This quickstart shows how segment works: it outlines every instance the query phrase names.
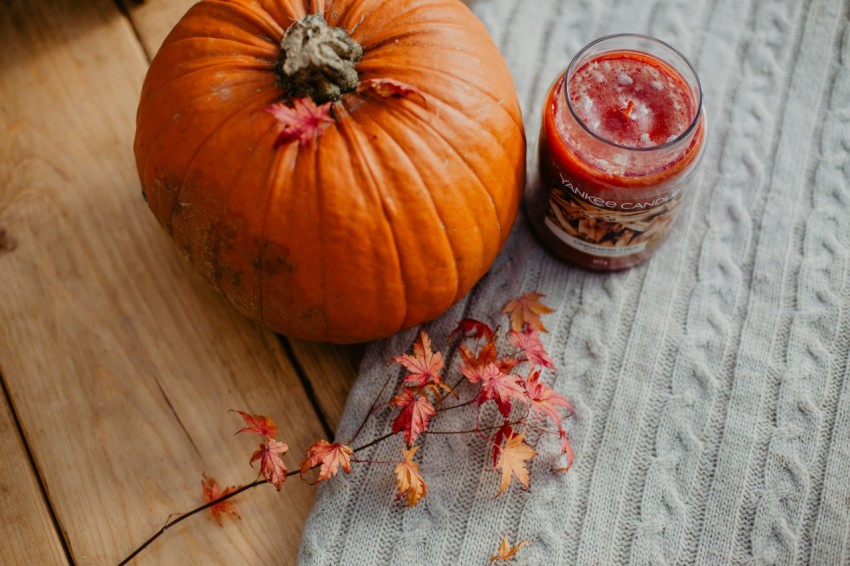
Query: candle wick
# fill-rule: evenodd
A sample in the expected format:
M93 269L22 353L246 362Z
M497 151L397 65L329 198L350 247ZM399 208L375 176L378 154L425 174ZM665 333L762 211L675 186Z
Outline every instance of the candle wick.
M631 115L633 110L634 104L633 100L629 100L626 107L625 108L621 110L621 112L626 119L629 119Z

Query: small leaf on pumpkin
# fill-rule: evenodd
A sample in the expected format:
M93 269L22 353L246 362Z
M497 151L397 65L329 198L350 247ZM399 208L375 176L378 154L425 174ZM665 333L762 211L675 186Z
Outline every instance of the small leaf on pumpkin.
M274 143L275 148L296 140L302 145L309 143L322 133L323 125L336 122L330 113L332 103L330 102L317 106L310 97L306 98L293 99L291 107L283 103L274 104L265 109L284 126Z
M516 546L511 547L507 534L505 534L498 548L498 553L490 558L490 562L503 561L507 561L517 554L520 549L528 543L528 541L524 540L519 541Z
M258 450L253 453L250 462L252 466L255 461L260 460L260 474L268 481L279 491L287 476L287 469L280 456L287 451L288 447L285 443L277 441L273 439L269 439L268 445L261 443Z
M216 480L205 475L202 476L203 502L208 503L216 500L237 490L241 486L230 486L222 490L218 487ZM241 515L232 500L226 500L214 504L207 508L207 510L218 525L223 526L222 518L222 514L226 513L237 519L241 519Z
M409 373L404 379L404 383L409 383L419 387L429 383L439 384L441 380L440 371L444 366L442 355L438 352L432 352L430 336L421 328L419 335L413 346L414 355L406 354L393 358L397 362L406 368Z
M406 83L393 79L384 79L369 79L361 81L357 88L357 93L366 95L373 94L383 98L396 97L405 97L409 95L416 95L424 102L426 97L415 87Z
M524 434L517 434L509 438L499 452L499 459L496 467L501 470L502 475L498 495L502 494L507 488L511 482L512 478L515 476L526 490L529 486L530 477L526 462L536 456L537 452L524 442Z
M350 460L353 450L348 446L338 443L330 443L323 439L310 446L307 450L307 457L301 465L300 472L302 476L311 468L317 465L321 464L317 479L311 484L320 482L336 475L341 467L345 473L349 473L351 464Z
M503 313L509 314L512 328L517 332L521 331L526 324L536 329L541 332L548 332L540 319L540 315L554 312L554 310L539 301L544 295L540 293L529 292L516 299L509 301L503 310Z
M542 344L538 332L534 327L529 326L519 332L512 330L508 333L507 338L510 343L523 351L532 366L540 366L552 369L554 368L554 364Z
M259 415L254 415L241 411L236 411L248 425L248 426L239 430L236 434L244 432L251 433L272 438L276 436L278 430L275 422L271 417Z
M398 492L397 491L396 500L406 495L407 499L407 507L414 507L427 493L427 487L420 473L419 465L413 461L413 457L418 449L418 446L407 449L402 449L404 461L398 464L394 471L396 476Z
M415 388L405 388L400 395L395 396L391 401L390 405L401 407L401 411L392 424L392 433L403 432L405 443L409 446L413 444L418 436L427 429L430 420L436 413L435 408L427 397L417 394Z

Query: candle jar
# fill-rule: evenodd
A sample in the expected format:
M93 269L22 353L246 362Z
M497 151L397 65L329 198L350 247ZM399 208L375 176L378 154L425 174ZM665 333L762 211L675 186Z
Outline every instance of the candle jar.
M624 34L601 38L582 49L550 88L544 108L539 143L540 182L530 186L526 196L526 210L535 233L555 255L573 264L596 270L615 270L631 267L647 259L668 233L701 156L707 132L699 77L685 57L664 42L647 36Z

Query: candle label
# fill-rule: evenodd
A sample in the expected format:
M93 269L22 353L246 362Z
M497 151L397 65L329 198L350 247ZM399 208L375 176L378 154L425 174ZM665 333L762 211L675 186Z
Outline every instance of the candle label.
M586 254L603 257L618 257L642 252L660 242L670 227L676 210L681 200L681 189L653 201L631 202L607 201L588 193L562 177L564 186L553 186L550 191L549 204L544 223L553 234L570 246Z

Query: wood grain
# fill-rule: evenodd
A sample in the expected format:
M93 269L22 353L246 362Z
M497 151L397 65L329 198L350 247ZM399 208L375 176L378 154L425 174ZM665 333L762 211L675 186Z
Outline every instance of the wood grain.
M0 499L3 505L0 513L0 539L2 546L0 550L0 566L14 566L21 563L21 558L25 557L27 563L43 565L67 564L59 535L52 521L47 503L42 495L35 472L32 467L5 396L0 391L0 478Z
M274 335L251 324L214 293L178 255L141 200L131 152L135 109L147 60L128 21L109 0L10 1L0 10L0 207L0 321L0 359L8 389L74 560L81 564L114 564L163 523L168 514L187 510L199 503L201 471L226 484L249 482L256 476L247 463L255 441L233 436L240 420L227 409L242 408L275 416L283 439L296 450L324 435L297 376ZM208 563L249 564L293 562L314 491L300 482L290 482L279 495L266 486L238 497L244 517L238 528L221 528L202 516L177 527L146 551L138 563ZM303 455L286 456L291 468Z

